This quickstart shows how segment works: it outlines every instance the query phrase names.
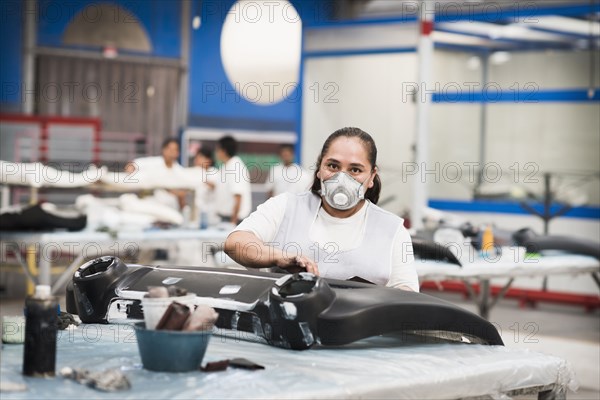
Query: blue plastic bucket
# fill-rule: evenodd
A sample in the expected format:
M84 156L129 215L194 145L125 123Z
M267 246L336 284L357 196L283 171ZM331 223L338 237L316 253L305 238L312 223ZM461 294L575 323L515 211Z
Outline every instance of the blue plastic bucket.
M212 331L195 331L191 332L160 330L149 330L145 328L145 323L136 323L135 329L138 346L143 366L147 370L166 372L184 372L198 370L204 357Z

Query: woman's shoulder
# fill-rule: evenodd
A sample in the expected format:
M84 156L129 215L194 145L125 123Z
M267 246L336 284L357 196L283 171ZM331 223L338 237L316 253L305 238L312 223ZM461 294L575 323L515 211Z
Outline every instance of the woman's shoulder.
M303 203L301 202L312 204L319 206L322 199L317 195L310 191L305 191L297 193L287 192L282 195L288 195L288 201L293 201Z
M296 194L296 193L285 192L278 195L272 197L268 199L259 206L259 208L270 208L285 209L288 204L292 204L295 202L301 202L306 201L310 199L312 193L306 192Z
M378 206L367 200L370 212L376 213L384 218L400 223L403 227L404 223L404 219L397 215Z
M315 198L319 199L321 198L312 192L307 190L308 191L299 192L297 193L287 192L288 195L300 198Z
M320 201L320 197L316 195L310 191L305 191L303 192L296 193L290 192L286 192L279 195L277 196L283 196L287 197L290 201Z
M275 202L280 206L291 209L295 209L299 207L314 210L318 209L320 205L320 197L309 191L297 193L286 192L273 197L269 200Z

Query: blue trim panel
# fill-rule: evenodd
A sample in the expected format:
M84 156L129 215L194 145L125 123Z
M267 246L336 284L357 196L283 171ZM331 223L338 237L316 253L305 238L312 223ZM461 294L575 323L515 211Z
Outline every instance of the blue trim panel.
M400 16L385 18L367 18L348 20L339 20L317 21L303 24L305 29L323 29L338 28L358 26L369 25L381 25L414 22L418 21L416 15L408 15L406 16Z
M296 163L302 165L302 130L303 100L304 72L304 68L305 58L304 51L305 35L304 30L301 34L301 56L300 61L298 83L297 92L299 96L299 100L297 104L295 120L296 130L296 134L297 140L295 148L295 159Z
M518 202L514 201L483 200L471 201L433 199L428 201L429 207L446 211L492 213L530 215ZM575 207L567 212L563 217L579 218L600 220L600 207L596 206L584 206L580 207ZM562 206L554 203L551 207L551 212L555 214ZM543 205L539 203L531 206L539 212L543 212Z
M464 92L448 91L441 93L434 93L431 100L435 103L504 103L508 102L521 103L564 102L596 102L600 101L600 87L596 87L594 95L590 100L587 89L542 90L524 87L517 90L513 90L509 88L502 88L494 86L485 91L469 91L467 88Z
M316 51L307 51L302 54L303 59L310 58L342 57L351 56L373 55L380 54L388 54L401 53L416 52L416 47L400 47L396 48L385 48L363 49L338 50Z
M480 54L490 53L492 51L517 51L517 48L496 49L475 45L461 45L449 43L441 42L434 42L434 48L441 50L447 50L460 51L469 53Z
M198 114L189 114L188 122L188 126L221 129L225 130L230 129L246 129L264 131L288 131L293 132L295 129L295 121L291 120L289 121L285 120L261 119L255 118L255 119L240 117L229 117L213 116Z
M470 52L478 54L483 53L489 53L492 51L508 51L512 52L533 51L560 50L570 49L572 47L567 47L560 45L546 44L542 46L538 45L528 44L523 47L514 47L500 48L496 49L480 46L462 45L458 45L441 42L434 42L434 48L439 49L444 49L458 51ZM303 59L308 58L317 58L338 57L368 55L387 54L413 52L417 51L417 47L401 47L397 48L385 48L363 49L342 50L308 51L302 54Z
M493 9L498 6L491 7L494 3L489 3L488 7L490 10L486 12L476 13L468 12L468 7L466 12L456 13L448 13L435 16L435 22L455 22L467 20L468 21L480 21L493 23L510 22L517 22L517 20L531 18L537 16L557 15L564 16L580 16L589 14L600 11L600 5L596 4L582 3L577 4L538 8L537 4L530 2L514 2L518 6L502 9Z
M502 43L518 45L522 47L541 48L539 47L557 49L569 49L574 47L573 43L561 43L551 40L533 40L502 38L492 38L490 35L466 32L456 29L442 28L436 27L435 31L457 34L465 36L479 38Z

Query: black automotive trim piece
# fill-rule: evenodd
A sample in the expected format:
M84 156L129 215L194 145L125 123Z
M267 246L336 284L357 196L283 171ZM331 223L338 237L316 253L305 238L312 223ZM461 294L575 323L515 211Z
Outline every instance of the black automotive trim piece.
M421 259L425 259L437 261L442 261L460 266L462 266L460 262L452 252L446 247L438 243L415 237L411 237L415 257Z
M502 339L492 324L475 314L442 300L424 294L377 286L366 283L319 278L309 273L283 275L253 271L192 267L158 267L124 264L116 257L103 257L84 264L75 272L67 304L77 309L67 309L72 313L77 313L84 323L107 323L109 306L116 300L129 300L138 305L140 297L149 287L172 283L198 295L198 302L213 306L219 314L216 327L251 332L275 346L294 349L306 349L317 343L324 345L344 345L366 337L399 332L430 331L447 332L477 339L482 343L492 345L503 345Z
M518 245L525 247L527 252L534 253L546 250L558 250L576 254L590 256L600 260L600 244L589 240L555 235L538 235L529 228L525 228L518 231L513 234L513 238Z

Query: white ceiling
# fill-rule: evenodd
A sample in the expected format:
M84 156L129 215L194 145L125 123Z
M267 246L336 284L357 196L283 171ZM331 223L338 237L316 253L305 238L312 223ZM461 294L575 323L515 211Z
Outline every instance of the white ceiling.
M435 42L453 45L486 47L491 49L500 48L516 49L541 47L550 48L599 49L600 45L600 1L596 0L589 1L531 0L524 2L518 2L514 0L465 0L457 2L453 0L437 0L427 5L432 6L438 13L447 16L452 12L461 14L461 18L446 18L447 22L436 23L434 37ZM417 1L394 0L368 0L355 3L355 19L369 19L403 17L415 17ZM487 12L493 17L488 19L468 18L472 15ZM507 20L493 19L499 15L501 10L511 17ZM587 12L592 7L593 12ZM553 15L555 9L557 14Z

